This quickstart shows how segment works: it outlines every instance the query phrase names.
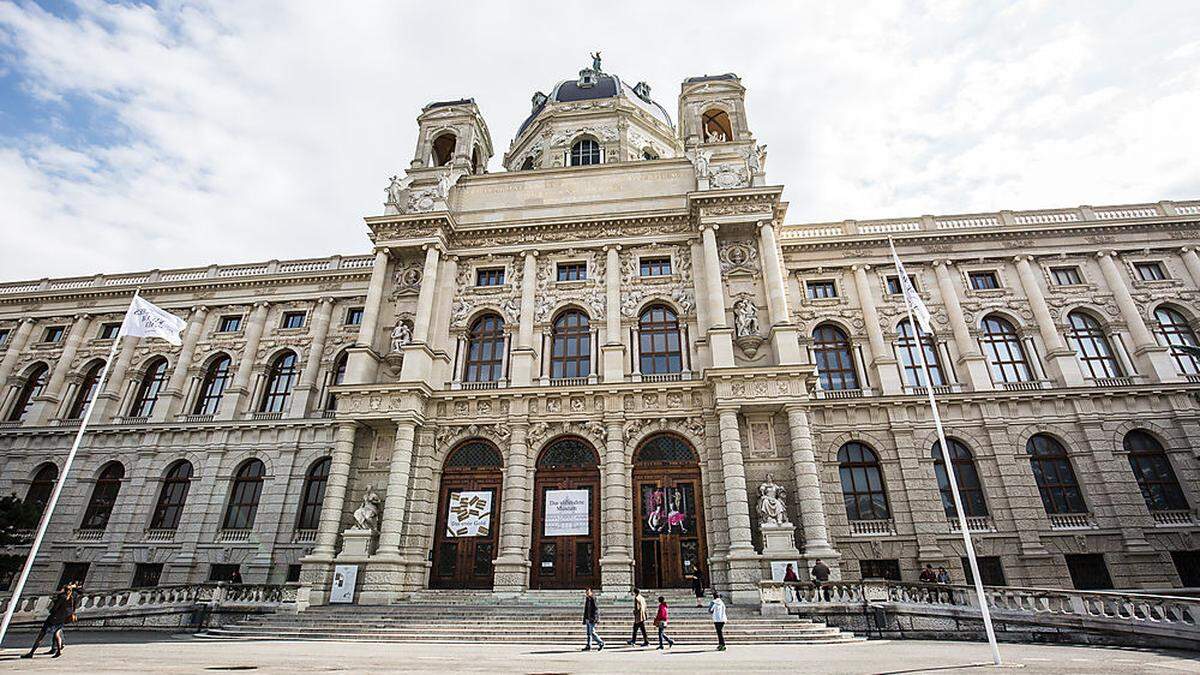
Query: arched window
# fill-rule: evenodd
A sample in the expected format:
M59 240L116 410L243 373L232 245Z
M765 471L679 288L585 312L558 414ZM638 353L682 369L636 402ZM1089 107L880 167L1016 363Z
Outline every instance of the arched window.
M1065 448L1055 439L1042 433L1031 437L1027 443L1027 452L1030 456L1031 467L1040 492L1044 507L1047 513L1052 515L1059 514L1086 513L1087 509L1077 480Z
M1173 348L1180 345L1195 347L1200 346L1200 342L1185 317L1178 311L1169 307L1162 306L1155 310L1155 317L1157 322L1160 341L1172 348L1171 353L1181 373L1186 374L1200 374L1200 358L1193 354L1184 350Z
M27 413L34 398L41 395L47 382L48 366L39 362L26 373L24 383L19 391L7 418L8 421L22 421Z
M1128 459L1148 508L1152 511L1161 511L1188 510L1188 503L1163 446L1152 436L1143 430L1134 430L1125 435L1123 442L1124 448L1128 454Z
M643 465L677 465L681 464L694 466L698 464L698 459L690 444L683 439L672 434L657 434L644 441L637 451L634 464Z
M528 170L533 170L535 167L533 158L530 156L525 158L520 168L521 171Z
M475 146L472 151L472 156L471 160L472 166L472 174L479 174L483 173L483 163L479 146Z
M822 389L829 390L848 390L860 388L849 339L845 332L831 324L823 324L813 330L813 350Z
M560 313L553 323L552 334L551 377L557 379L587 377L590 373L590 362L591 334L588 316L579 310L569 310Z
M432 146L432 154L433 166L438 167L449 164L452 160L456 146L456 136L451 133L443 133L434 140Z
M253 527L257 510L261 496L265 472L265 466L260 460L252 459L243 463L235 474L222 529L230 530L249 529Z
M1068 320L1071 327L1069 337L1071 344L1092 378L1111 378L1124 376L1123 371L1115 356L1108 338L1099 322L1092 316L1080 311L1075 311L1068 314Z
M444 463L444 468L449 469L501 468L503 464L502 457L494 445L487 441L476 439L463 441L450 453Z
M725 111L717 109L711 109L702 114L702 124L704 136L701 142L723 142L735 140L730 119Z
M663 374L682 372L682 351L678 318L672 309L664 305L652 305L642 312L639 318L639 353L640 371L644 374Z
M553 441L540 453L537 464L538 469L565 468L593 468L598 466L599 460L597 454L591 445L575 437L563 437Z
M854 521L885 520L891 518L888 500L877 455L872 449L860 442L848 442L838 452L839 469L844 502L849 520Z
M40 514L48 503L59 474L57 467L50 463L44 463L36 472L31 482L24 501L27 504L36 506Z
M155 511L150 524L150 529L177 530L190 486L193 470L191 463L186 460L179 460L170 466L164 477Z
M905 318L898 326L898 334L897 347L900 355L906 383L913 387L922 387L926 386L924 373L920 364L920 356L917 350L917 340L914 334L911 323ZM921 339L926 360L934 386L941 386L945 384L945 380L938 356L935 342L932 336L922 332Z
M578 141L572 146L570 153L570 166L578 166L595 165L601 163L601 148L597 141L586 138Z
M193 414L200 415L213 415L218 411L224 391L228 385L230 379L231 357L221 354L212 360L206 369L195 405L193 409Z
M297 530L317 530L331 464L331 457L323 457L312 464L307 471L302 491L301 500L297 523Z
M1032 372L1018 334L1012 323L996 315L989 315L982 320L982 334L980 340L991 367L993 380L997 382L1027 382L1033 379Z
M296 354L290 351L285 351L277 356L272 363L267 376L267 384L259 411L266 413L281 413L286 410L297 375L296 363L297 359Z
M971 452L961 441L951 438L946 440L951 450L951 460L960 497L964 506L965 514L969 517L983 517L989 515L981 481ZM956 518L957 514L940 442L935 442L932 451L935 473L945 513L948 518Z
M88 367L80 381L73 401L67 415L67 419L80 419L94 397L99 380L99 376L105 365L103 361L98 361Z
M110 462L101 472L95 483L80 529L89 530L105 530L120 490L121 482L124 477L124 468L119 462Z
M346 375L348 363L348 352L344 352L335 359L334 366L330 380L330 386L336 386L343 383ZM332 411L337 409L337 405L336 394L329 392L326 398L326 402L325 409Z
M147 417L152 414L160 392L166 382L167 374L167 359L158 357L149 362L130 408L129 417Z
M501 380L505 355L504 321L499 315L487 314L473 321L469 330L467 355L465 364L464 381L469 382L493 382Z

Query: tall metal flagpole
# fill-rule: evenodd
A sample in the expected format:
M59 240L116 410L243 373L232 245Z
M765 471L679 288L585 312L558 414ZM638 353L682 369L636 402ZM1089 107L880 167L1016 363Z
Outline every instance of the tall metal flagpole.
M935 396L930 372L924 350L923 336L919 323L914 320L912 306L906 296L905 303L909 323L916 340L916 350L925 380L925 386L931 408L943 461L947 474L960 528L963 538L985 629L992 653L994 665L1001 665L1001 659L988 605L965 513L958 488L956 472L953 466L953 458L946 440ZM893 243L889 237L889 242L894 256L898 260Z
M95 390L83 416L72 446L42 514L37 531L27 558L12 594L0 625L0 645L2 645L11 621L45 535L50 521L64 486L91 417L97 400L104 387L110 368L122 340L119 334L114 341L96 384ZM141 289L136 289L133 297L138 298Z

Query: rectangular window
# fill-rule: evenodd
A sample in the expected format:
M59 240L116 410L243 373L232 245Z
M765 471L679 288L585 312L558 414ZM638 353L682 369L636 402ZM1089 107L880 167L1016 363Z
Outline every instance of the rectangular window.
M241 330L241 323L242 317L239 315L234 315L230 316L222 316L219 321L218 326L218 332L236 332Z
M640 276L646 277L651 276L667 276L672 274L670 257L649 257L640 259Z
M1162 263L1153 261L1151 262L1141 262L1133 264L1140 279L1144 281L1154 281L1163 280L1167 278L1165 270Z
M982 583L987 586L1003 586L1007 584L1001 560L998 556L977 556L976 560L979 567ZM964 584L973 586L974 582L968 558L962 556L961 561L964 572Z
M1172 551L1171 556L1182 586L1189 588L1200 587L1200 549L1190 551Z
M816 299L837 298L837 291L835 282L831 280L818 280L805 282L809 299Z
M62 341L65 333L65 328L61 326L53 326L46 329L43 341L47 343L56 343Z
M348 309L346 314L345 325L361 325L363 317L363 313L364 309L360 307L357 307Z
M285 312L283 315L281 328L286 329L292 329L301 328L304 326L305 312L301 311L295 311L291 312Z
M902 294L903 290L900 281L899 277L895 275L891 275L886 278L886 287L887 293L895 295ZM914 289L918 289L915 276L910 274L908 277L910 282Z
M120 323L107 323L102 325L99 336L99 339L105 340L110 339L115 339L119 332L121 325Z
M995 272L987 271L981 272L969 272L969 279L971 288L977 290L988 290L1000 288L999 280Z
M557 281L578 281L587 279L587 267L585 262L563 262L557 264Z
M1082 278L1078 267L1071 266L1069 267L1059 267L1051 268L1051 274L1056 285L1077 285L1082 284Z
M236 564L211 564L209 580L211 582L228 582L226 583L240 582L240 565Z
M0 329L0 346L7 344L9 337L10 333L10 329Z
M299 564L288 564L287 570L286 583L297 583L300 581L302 566Z
M864 559L859 561L862 579L882 579L894 581L900 581L900 568L898 559Z
M484 268L476 270L476 286L484 287L505 285L505 268Z
M69 583L77 583L82 585L86 580L90 566L89 562L69 562L63 564L63 569L58 586L60 588Z
M137 563L135 569L131 588L142 588L155 587L159 585L160 578L164 567L162 563Z
M1107 568L1103 554L1069 554L1064 556L1074 588L1078 590L1107 590L1115 588Z

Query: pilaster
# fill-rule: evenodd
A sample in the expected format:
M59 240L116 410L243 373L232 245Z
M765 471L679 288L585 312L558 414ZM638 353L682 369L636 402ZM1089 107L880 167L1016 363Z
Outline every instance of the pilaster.
M1031 265L1032 256L1017 256L1013 259L1017 267L1021 283L1036 320L1041 337L1046 347L1046 360L1052 377L1068 387L1081 386L1084 382L1083 374L1074 351L1067 347L1059 330L1052 318L1041 287Z
M1146 323L1117 265L1115 251L1100 251L1097 255L1104 278L1109 289L1113 293L1134 343L1133 356L1142 374L1149 376L1159 382L1177 382L1183 379L1173 363L1168 349L1158 344Z

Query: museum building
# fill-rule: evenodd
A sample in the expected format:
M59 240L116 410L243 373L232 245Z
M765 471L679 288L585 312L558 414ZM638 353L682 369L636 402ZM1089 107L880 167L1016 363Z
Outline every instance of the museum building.
M240 579L255 583L300 582L308 603L327 602L336 565L356 565L358 603L387 603L421 589L601 589L686 587L695 573L739 602L758 602L758 582L822 558L839 578L915 578L924 564L943 565L961 582L965 551L925 393L931 385L940 401L953 466L987 583L1032 586L1156 588L1200 585L1200 360L1190 351L1200 327L1200 200L788 225L784 187L766 179L767 148L755 137L741 79L731 74L687 78L671 113L651 96L651 86L604 72L599 60L533 99L495 174L491 133L473 99L433 102L420 111L413 160L387 187L383 214L366 217L369 254L0 284L0 491L44 505L89 402L97 408L31 582L36 592L73 578L98 588ZM182 346L124 337L104 388L96 381L134 290L187 320ZM891 236L934 320L935 333L919 339L909 324L888 247ZM916 364L921 350L931 363L931 382Z

